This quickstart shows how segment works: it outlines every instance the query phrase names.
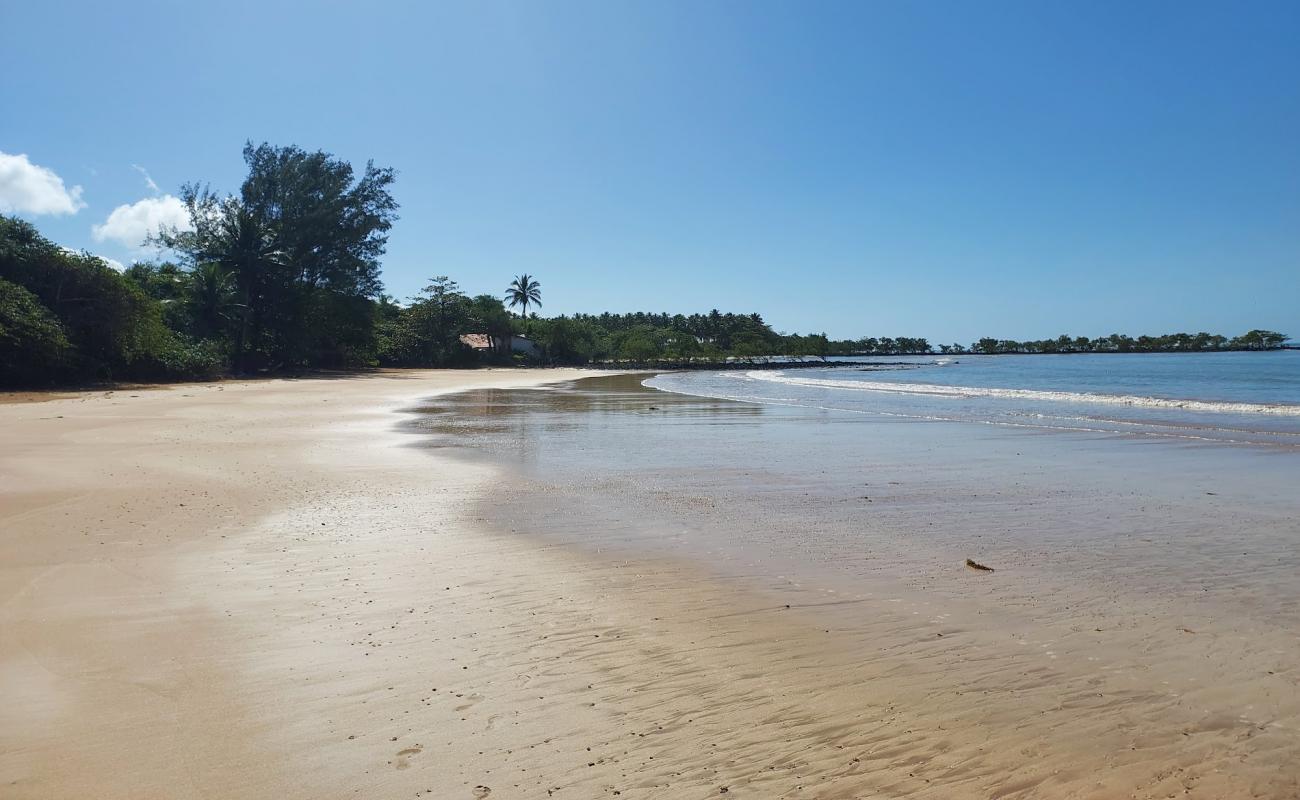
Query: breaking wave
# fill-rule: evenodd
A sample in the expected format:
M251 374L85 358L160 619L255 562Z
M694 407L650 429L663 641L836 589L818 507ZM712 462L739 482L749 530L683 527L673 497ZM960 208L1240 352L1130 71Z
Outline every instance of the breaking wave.
M780 371L751 371L745 374L749 379L793 386L933 397L1013 399L1068 403L1080 403L1200 412L1240 414L1259 414L1300 417L1300 405L1277 403L1255 403L1201 400L1079 392L958 386L937 384L855 380L831 380L788 375Z

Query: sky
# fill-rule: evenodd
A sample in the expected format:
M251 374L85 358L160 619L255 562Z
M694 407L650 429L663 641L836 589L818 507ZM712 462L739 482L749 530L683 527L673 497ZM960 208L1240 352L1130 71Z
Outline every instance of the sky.
M176 191L190 180L237 192L245 140L296 145L395 168L400 211L383 264L387 293L408 299L436 275L451 275L468 293L502 293L512 276L526 271L541 280L545 314L606 311L758 312L779 331L859 336L927 336L933 342L1204 330L1232 335L1257 326L1300 335L1300 2L766 2L755 0L538 2L83 2L0 0L0 212L28 218L54 241L124 263L157 256L138 240L157 225L181 219Z

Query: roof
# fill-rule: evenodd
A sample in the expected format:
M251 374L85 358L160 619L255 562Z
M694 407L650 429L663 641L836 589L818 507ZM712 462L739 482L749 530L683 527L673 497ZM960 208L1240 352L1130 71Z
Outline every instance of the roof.
M492 349L492 344L488 334L478 333L471 333L469 334L462 334L459 338L461 342L473 349Z

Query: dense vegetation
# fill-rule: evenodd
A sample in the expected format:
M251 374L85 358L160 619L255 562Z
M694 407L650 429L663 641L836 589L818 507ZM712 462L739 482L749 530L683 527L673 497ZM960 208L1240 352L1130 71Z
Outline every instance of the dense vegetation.
M40 236L32 226L19 220L0 217L0 383L7 385L33 385L108 379L146 380L206 376L219 373L226 366L218 347L173 329L166 323L163 304L148 294L139 284L94 256L69 252Z
M238 195L220 196L194 183L183 188L181 196L190 213L191 229L163 231L157 241L180 255L192 284L189 294L197 313L179 322L192 328L194 334L221 343L236 371L310 367L344 367L371 362L376 356L374 297L381 291L380 264L397 206L388 190L395 176L392 170L368 164L359 177L350 164L322 152L308 153L296 147L248 146L243 153L249 172Z
M120 273L95 255L69 251L42 237L29 222L0 216L0 386L38 386L116 380L179 380L237 373L375 366L452 366L525 360L546 363L705 363L729 358L806 357L846 354L1138 352L1277 348L1288 337L1259 329L1232 339L1204 333L1157 336L1067 337L1028 343L987 338L970 345L932 345L924 338L871 338L830 342L824 334L785 334L774 331L759 314L696 314L638 313L538 317L542 287L533 275L521 274L509 284L504 297L519 313L511 314L500 296L468 296L447 276L434 277L419 295L402 304L383 294L379 266L398 207L389 191L395 172L369 164L361 172L327 153L249 143L243 151L248 173L238 194L220 195L197 183L180 191L191 218L188 227L160 231L155 240L176 262L137 263ZM526 336L534 350L514 352L518 336ZM465 334L479 334L480 348L465 342Z
M1114 334L1093 339L1063 335L1054 339L1023 341L983 338L967 346L958 344L931 346L926 339L897 338L868 338L830 342L830 353L840 355L940 353L944 354L1089 353L1196 352L1231 350L1267 350L1281 348L1290 338L1284 334L1257 329L1233 338L1201 332L1195 334L1177 333L1154 336L1131 337L1123 334Z
M524 327L543 347L549 357L570 362L621 360L636 362L714 360L730 357L747 358L775 355L802 357L828 355L830 345L824 334L778 334L757 314L722 313L716 309L706 314L637 313L563 316L550 319L530 319Z

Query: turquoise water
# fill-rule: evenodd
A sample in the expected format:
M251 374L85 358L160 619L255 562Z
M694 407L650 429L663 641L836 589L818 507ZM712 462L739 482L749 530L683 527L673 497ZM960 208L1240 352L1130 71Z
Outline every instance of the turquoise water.
M868 358L872 366L829 366L825 368L663 374L646 382L647 386L673 392L762 403L827 409L897 420L930 420L1175 440L1192 443L1258 445L1300 449L1300 351L1187 354L1106 354Z

